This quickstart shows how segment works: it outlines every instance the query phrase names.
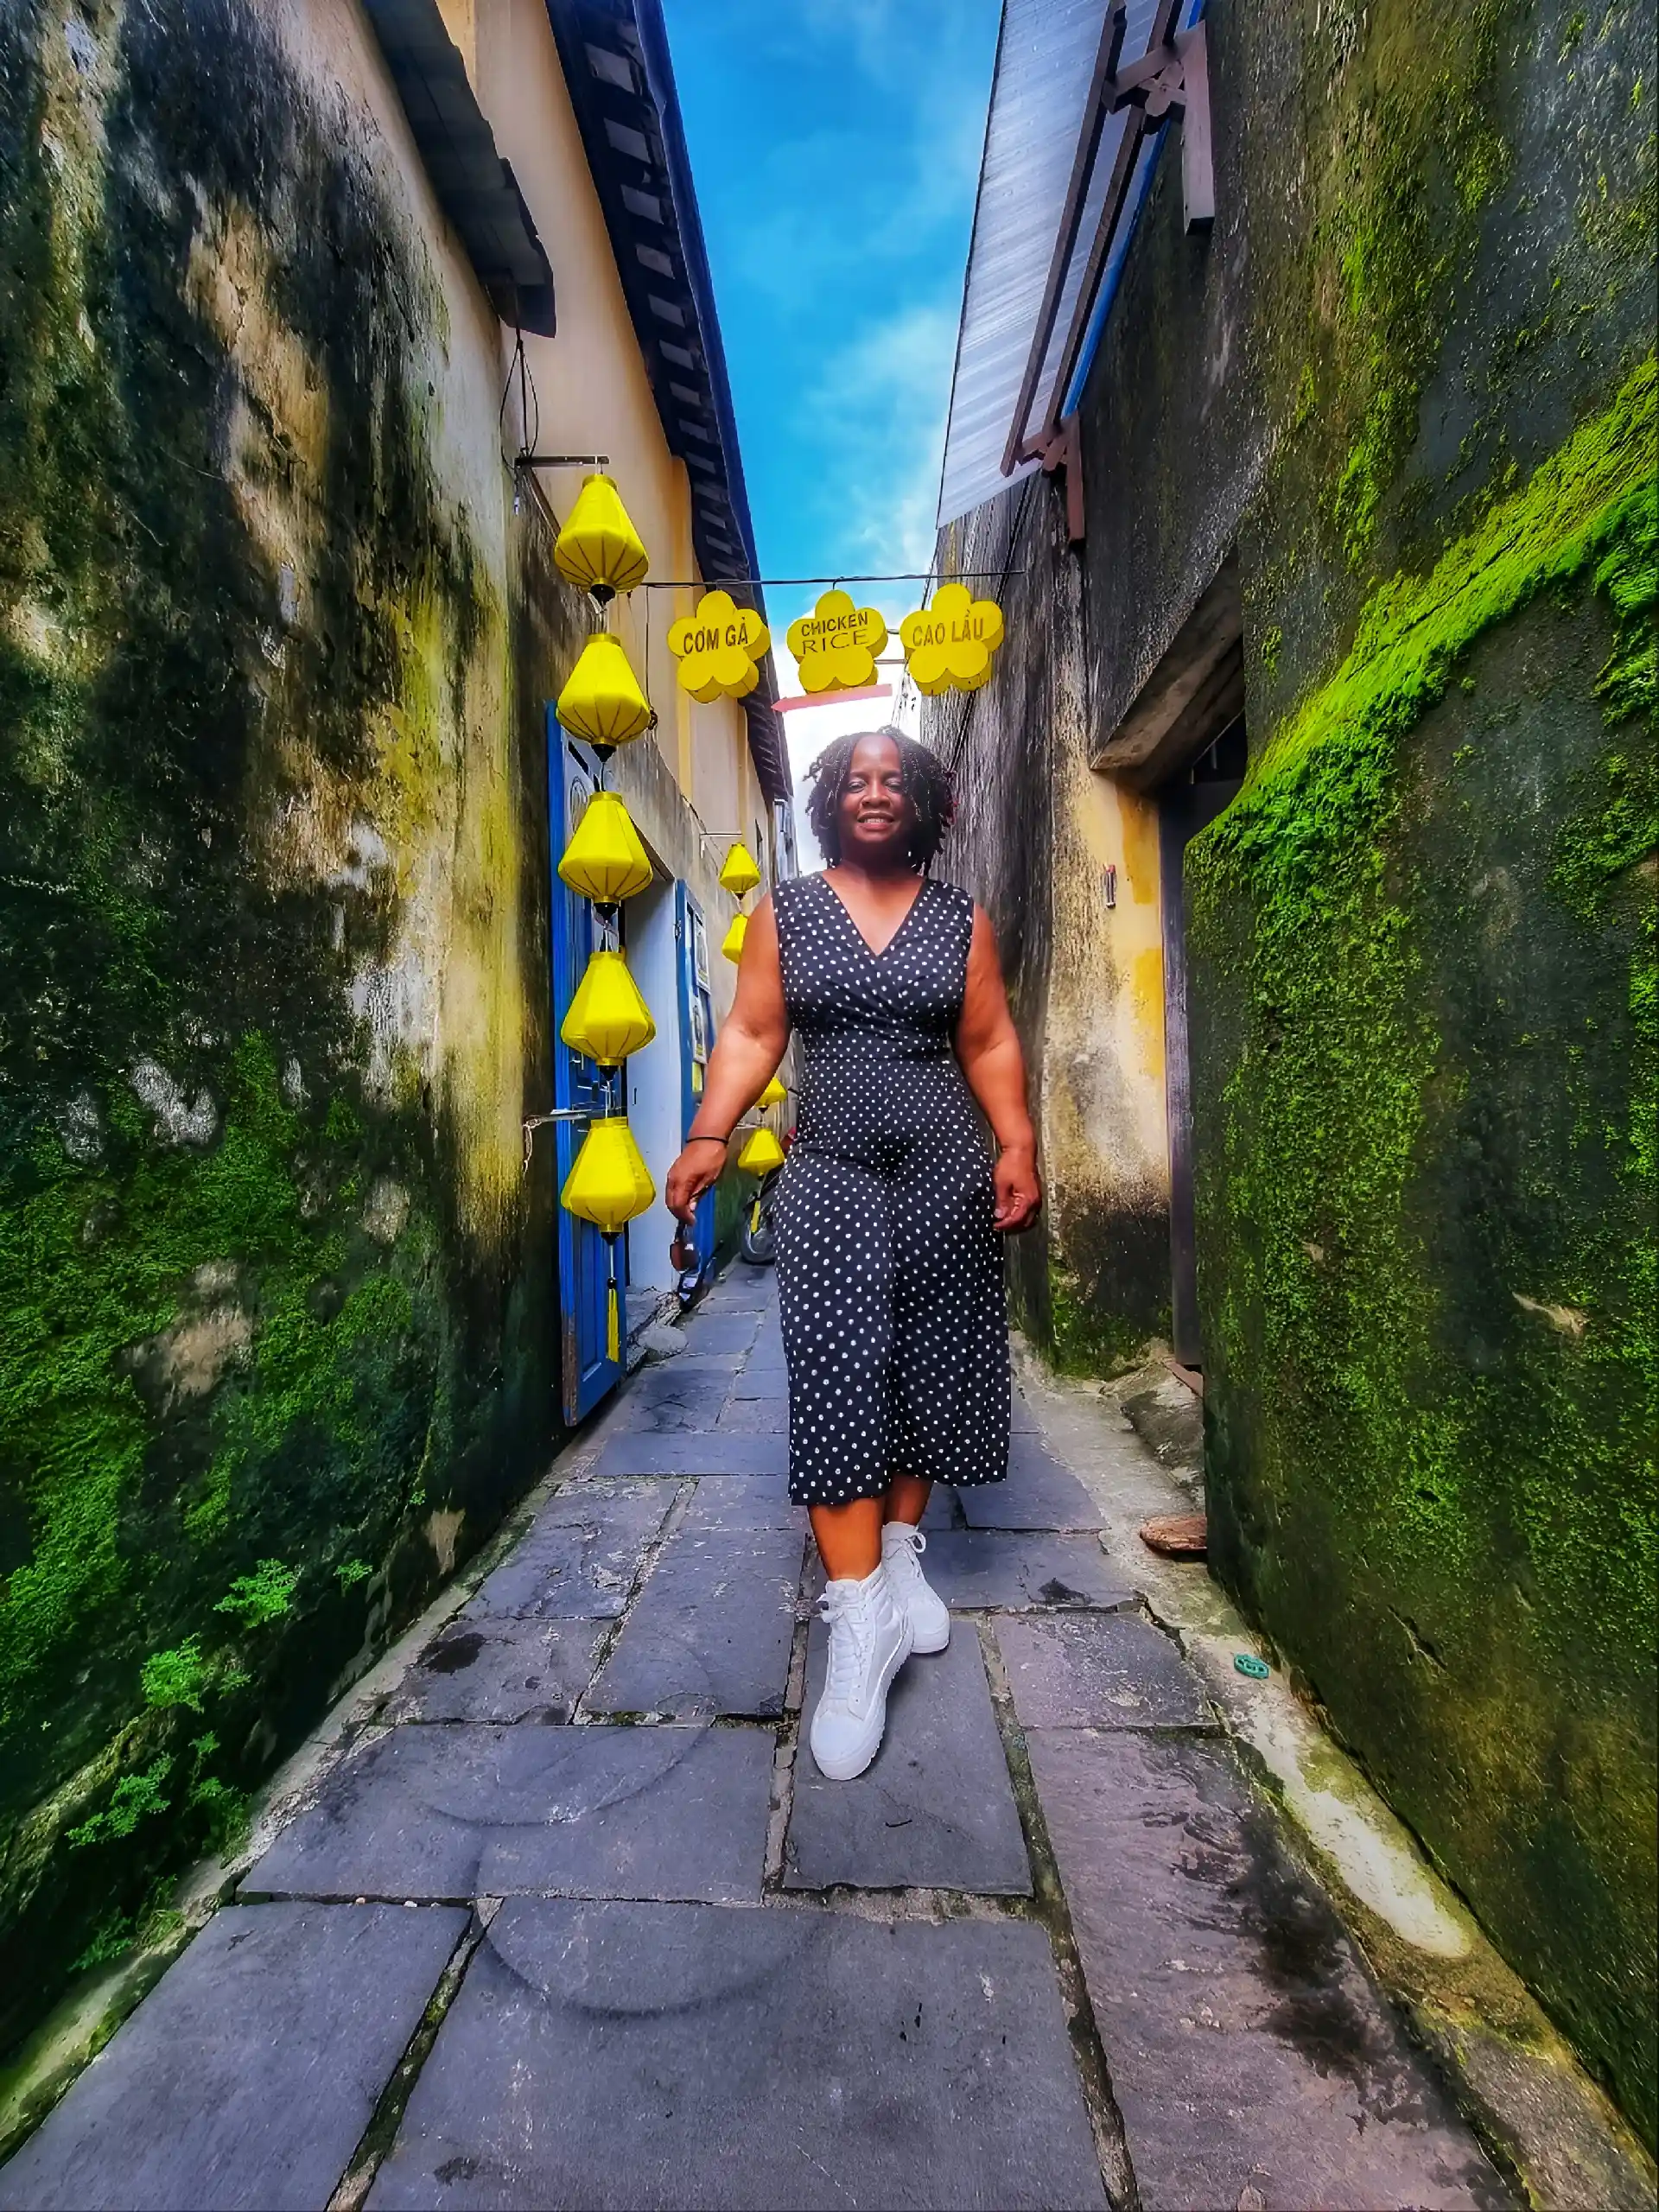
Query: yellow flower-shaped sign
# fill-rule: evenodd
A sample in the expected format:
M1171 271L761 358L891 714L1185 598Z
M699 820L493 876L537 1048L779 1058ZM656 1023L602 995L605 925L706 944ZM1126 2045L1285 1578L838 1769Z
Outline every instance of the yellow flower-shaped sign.
M721 696L741 698L755 689L759 680L758 663L770 647L770 631L754 609L737 607L727 592L717 590L706 594L692 615L677 620L668 630L668 645L677 659L678 684L701 702L707 703Z
M820 596L811 614L792 622L785 634L789 649L797 658L803 690L809 694L867 687L876 681L875 658L886 644L888 633L885 620L875 607L857 607L849 594L834 588Z
M922 693L934 696L951 689L971 692L987 683L993 671L994 657L1005 635L1001 607L992 600L975 600L967 588L957 582L941 584L929 607L907 615L899 625L899 636L906 652L908 671Z

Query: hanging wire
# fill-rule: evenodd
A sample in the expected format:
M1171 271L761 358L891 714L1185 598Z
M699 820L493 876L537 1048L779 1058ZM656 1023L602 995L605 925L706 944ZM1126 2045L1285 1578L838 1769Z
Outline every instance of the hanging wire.
M521 439L515 466L534 453L540 442L539 397L524 347L522 329L516 329L514 351L509 365L499 411L499 424L503 429L515 377L518 382L521 424Z
M689 579L649 579L635 588L647 591L667 590L705 590L734 584L760 588L779 588L811 585L830 585L838 588L847 584L896 582L931 582L935 570L931 568L925 571L880 572L836 575L755 576L746 573L724 575L713 574ZM953 580L963 581L988 577L1007 577L1029 573L1025 566L1018 569L1007 568L960 570Z

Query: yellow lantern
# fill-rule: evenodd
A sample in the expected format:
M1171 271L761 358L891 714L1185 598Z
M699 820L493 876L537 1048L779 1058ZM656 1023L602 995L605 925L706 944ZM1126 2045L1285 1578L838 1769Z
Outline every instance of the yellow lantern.
M597 746L614 747L639 736L650 726L651 710L619 639L607 632L592 633L556 702L556 718L568 731Z
M603 473L588 474L554 546L554 561L562 576L601 601L633 589L646 575L649 565L647 552L623 505L614 480Z
M599 905L613 905L644 890L652 880L653 869L621 798L607 791L593 794L557 867L560 878L575 892Z
M770 632L754 609L737 607L728 592L717 590L704 594L693 615L677 620L667 631L667 643L677 663L677 682L695 698L706 704L722 696L740 699L753 690L759 681L759 661L770 647Z
M721 949L724 956L734 963L740 962L748 925L748 917L740 912L733 919L722 941Z
M742 841L739 840L732 844L721 869L718 879L722 887L734 898L741 898L762 880L760 868Z
M614 1066L651 1041L656 1035L655 1023L620 950L601 949L593 952L560 1028L561 1039L572 1050L587 1055L603 1066Z
M562 1191L561 1202L567 1211L595 1224L606 1236L613 1236L654 1200L655 1187L625 1116L597 1116L590 1124Z
M606 1238L608 1259L607 1356L614 1361L620 1357L620 1288L617 1268L617 1237L626 1222L652 1205L656 1189L624 1116L599 1117L591 1123L561 1192L561 1205L577 1217L595 1224Z
M760 1095L757 1105L762 1109L786 1103L788 1095L785 1085L775 1073Z
M993 673L994 657L1005 635L1002 612L995 601L974 599L965 585L951 582L940 586L929 607L907 615L899 626L909 673L921 692L932 696L953 689L968 692L982 687Z
M763 1125L756 1128L747 1139L739 1154L737 1166L741 1170L762 1176L782 1166L786 1158L778 1139L771 1128Z
M875 683L875 658L886 644L888 633L885 620L877 608L856 607L849 594L836 588L821 594L811 614L791 624L785 636L790 651L797 658L803 690L809 694L867 687Z

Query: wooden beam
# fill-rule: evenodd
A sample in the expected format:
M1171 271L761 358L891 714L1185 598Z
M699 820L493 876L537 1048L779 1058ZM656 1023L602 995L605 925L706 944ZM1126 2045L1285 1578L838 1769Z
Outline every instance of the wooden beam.
M1141 791L1156 785L1211 743L1243 708L1242 608L1236 559L1230 555L1184 622L1116 728L1092 756L1091 766Z

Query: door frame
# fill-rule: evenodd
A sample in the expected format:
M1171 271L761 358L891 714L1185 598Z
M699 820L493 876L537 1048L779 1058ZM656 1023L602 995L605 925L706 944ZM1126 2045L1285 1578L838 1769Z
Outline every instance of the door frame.
M574 824L568 797L574 767L597 790L602 784L600 761L590 747L564 730L550 702L546 708L550 863L550 986L554 1109L563 1115L581 1108L601 1111L614 1089L563 1043L558 1033L579 976L600 934L593 908L564 884L556 868ZM609 1357L606 1346L604 1284L608 1281L608 1260L599 1229L557 1205L557 1299L561 1344L561 1391L564 1419L574 1427L621 1380L625 1361ZM556 1191L562 1191L586 1128L582 1120L555 1121ZM626 1231L619 1270L626 1285ZM597 1302L591 1294L596 1280L601 1287Z

